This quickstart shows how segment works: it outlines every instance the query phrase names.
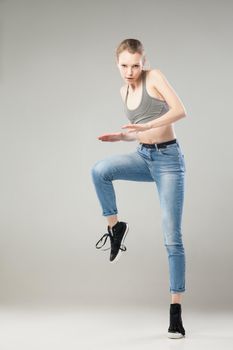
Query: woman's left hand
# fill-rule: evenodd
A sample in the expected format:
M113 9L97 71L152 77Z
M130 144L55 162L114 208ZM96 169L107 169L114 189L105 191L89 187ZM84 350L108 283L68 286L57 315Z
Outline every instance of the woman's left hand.
M133 132L144 131L149 130L151 127L152 126L148 123L144 123L146 124L129 124L122 126L122 129L129 129L129 132Z

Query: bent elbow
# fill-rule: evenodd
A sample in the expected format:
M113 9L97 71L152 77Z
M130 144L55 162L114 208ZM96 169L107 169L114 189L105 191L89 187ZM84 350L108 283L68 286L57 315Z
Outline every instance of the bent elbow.
M177 106L173 108L174 113L178 118L182 118L187 116L187 114L185 108L181 106Z
M179 112L180 119L181 118L188 116L187 115L186 110L185 109L181 109Z
M187 116L187 112L184 106L182 106L183 117L186 117Z

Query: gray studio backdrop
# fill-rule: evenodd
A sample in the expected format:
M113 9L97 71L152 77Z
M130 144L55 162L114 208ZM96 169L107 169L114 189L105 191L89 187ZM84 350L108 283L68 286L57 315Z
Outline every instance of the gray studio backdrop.
M109 251L101 252L95 249L95 243L106 231L106 220L102 215L90 176L90 170L95 161L109 155L134 151L138 143L132 142L103 143L96 138L102 133L119 131L126 122L119 90L123 83L115 63L115 47L125 38L137 38L143 42L151 68L160 68L176 91L187 109L187 117L177 122L174 127L186 160L186 187L182 227L187 262L185 304L196 308L206 306L232 308L232 266L233 260L232 211L232 49L231 43L233 5L231 1L128 1L14 0L1 0L0 5L0 46L1 50L0 69L1 98L0 111L1 192L0 199L1 214L0 231L0 303L83 303L87 305L103 303L162 305L170 301L167 253L163 244L159 200L155 184L117 181L115 185L120 220L129 221L130 229L127 239L128 250L116 265L108 263Z

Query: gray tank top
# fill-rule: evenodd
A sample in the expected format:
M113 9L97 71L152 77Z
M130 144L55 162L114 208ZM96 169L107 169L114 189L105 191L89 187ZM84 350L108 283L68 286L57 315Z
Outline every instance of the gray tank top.
M148 93L146 89L146 71L142 71L142 96L141 101L138 107L137 108L132 110L127 108L127 101L129 84L128 86L126 95L125 99L124 108L126 115L130 121L130 122L134 124L141 123L145 123L155 119L163 115L164 114L169 110L169 106L166 101L161 100L154 97L151 97Z

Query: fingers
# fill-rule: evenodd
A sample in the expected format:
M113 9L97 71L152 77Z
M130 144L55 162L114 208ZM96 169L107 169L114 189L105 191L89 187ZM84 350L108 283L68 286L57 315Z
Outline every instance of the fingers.
M105 134L97 137L97 139L101 140L102 141L111 141L109 142L114 141L118 140L117 139L118 133L114 133L110 134Z
M109 137L105 136L101 136L97 138L100 140L105 141L109 139Z
M99 137L104 137L113 136L117 136L121 134L119 133L115 132L117 133L108 133L100 135Z
M134 131L137 130L141 130L142 128L142 126L140 125L132 124L128 124L130 125L126 125L122 126L123 129L127 129L126 128Z
M128 125L124 125L123 124L122 129L131 128L135 126L131 124L130 124Z
M140 130L140 128L132 126L132 127L129 128L128 133L138 131L136 130Z

